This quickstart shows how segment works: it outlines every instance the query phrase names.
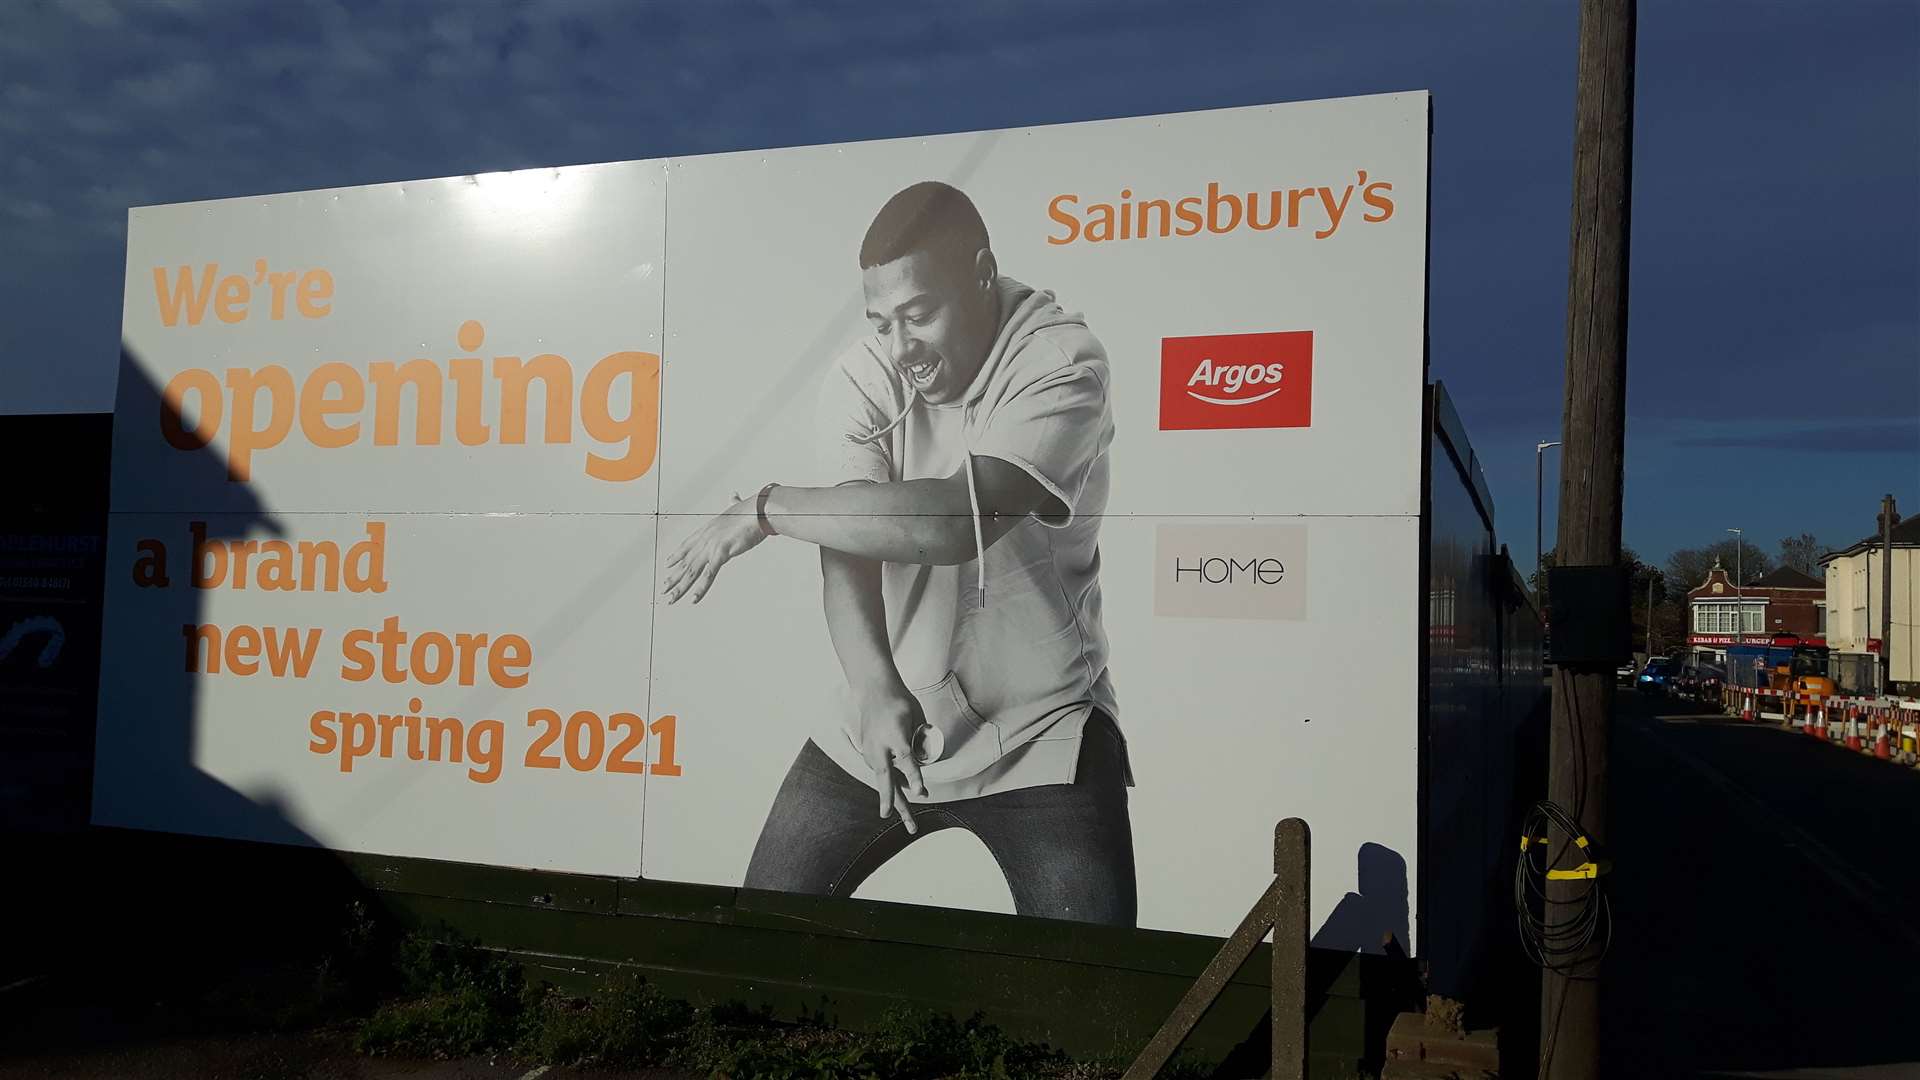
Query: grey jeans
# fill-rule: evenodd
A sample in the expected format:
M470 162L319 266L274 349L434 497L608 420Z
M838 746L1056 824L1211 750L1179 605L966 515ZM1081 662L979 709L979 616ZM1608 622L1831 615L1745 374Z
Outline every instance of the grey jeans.
M897 816L879 819L873 787L850 775L810 741L803 746L780 787L751 857L744 884L748 888L844 897L852 894L873 872L919 837L947 828L964 828L980 839L1000 866L1019 914L1127 926L1137 919L1136 879L1127 796L1125 746L1113 721L1097 709L1085 724L1075 782L1026 788L944 803L914 804L918 835L908 833Z

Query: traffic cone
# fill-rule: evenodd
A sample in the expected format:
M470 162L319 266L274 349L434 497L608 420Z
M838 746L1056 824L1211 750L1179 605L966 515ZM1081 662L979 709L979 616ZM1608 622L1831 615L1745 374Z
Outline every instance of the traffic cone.
M1849 715L1844 743L1847 749L1857 751L1862 750L1861 727L1861 718L1859 709L1852 706L1849 710Z
M1880 760L1889 760L1891 756L1887 730L1885 726L1881 726L1878 731L1873 746L1873 756Z

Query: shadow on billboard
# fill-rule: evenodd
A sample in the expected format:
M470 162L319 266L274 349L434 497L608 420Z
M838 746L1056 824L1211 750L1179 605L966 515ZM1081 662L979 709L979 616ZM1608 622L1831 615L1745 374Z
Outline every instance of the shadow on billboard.
M1311 947L1342 952L1369 952L1378 950L1390 939L1403 951L1409 939L1410 905L1407 865L1404 856L1378 843L1364 843L1357 852L1357 891L1345 893L1311 939Z
M100 598L109 575L133 573L131 541L117 550L107 545L110 417L0 418L10 429L100 440L98 446L41 445L55 489L50 500L7 499L5 539L60 536L96 555L74 575L62 605L32 607L1 588L9 647L0 662L0 701L8 705L4 734L19 737L21 716L40 716L39 741L56 746L65 765L46 777L43 756L6 754L0 840L6 844L10 883L0 906L0 987L19 990L4 1023L9 1053L138 1042L159 1013L177 1007L201 1023L221 1022L204 1011L219 985L244 985L267 970L312 972L299 966L338 937L353 899L368 896L333 854L324 851L271 788L244 794L197 767L195 679L137 688L138 713L97 727L96 696L123 673L100 664L101 640L111 632ZM172 807L175 820L221 821L221 834L268 842L247 844L89 824L88 806L117 798L111 785L138 782L144 791L122 795ZM202 592L187 586L188 552L170 551L171 587L146 590L166 606L160 619L141 618L178 671L184 638L176 629L200 622ZM160 418L164 396L123 347L117 408L129 416ZM130 732L138 742L136 769L104 777L94 771L100 733ZM255 497L246 492L220 529L231 536L274 534L278 528ZM193 455L183 475L226 467L218 455ZM61 682L51 690L27 680L47 659ZM64 712L51 713L55 689L72 699ZM38 710L13 709L22 700Z
M100 671L102 700L142 700L140 717L106 717L102 730L136 740L135 754L119 753L115 758L136 763L123 771L96 774L95 819L126 820L143 816L146 807L167 806L169 819L218 836L316 848L320 843L295 820L284 799L270 786L244 794L197 767L203 752L196 724L198 679L186 678L138 689L114 685L120 677L146 677L153 671L193 671L194 642L187 629L201 624L203 591L188 580L196 571L197 553L170 529L175 514L152 515L129 513L117 515L122 541L110 554L106 574L143 576L130 537L162 533L163 527L142 531L139 518L165 519L164 586L141 589L141 599L163 607L141 611L138 619L152 634L147 646L158 656L153 664L130 664ZM184 493L223 483L234 495L220 513L205 515L209 541L281 536L283 529L246 485L224 482L225 459L216 453L186 454L178 468L183 496L177 504L151 492L142 493L144 503L186 512L193 502ZM133 356L123 345L117 410L128 416L181 419ZM154 570L144 571L150 585ZM115 812L123 803L131 812Z

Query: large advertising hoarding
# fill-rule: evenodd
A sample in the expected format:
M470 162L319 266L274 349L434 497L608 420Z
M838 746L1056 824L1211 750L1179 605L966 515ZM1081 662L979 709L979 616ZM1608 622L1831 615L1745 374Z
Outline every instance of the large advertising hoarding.
M996 132L555 169L133 210L114 457L96 822L416 857L876 898L1224 934L1264 886L1273 822L1298 814L1316 831L1315 917L1376 944L1381 917L1404 939L1416 873L1418 632L1428 100L1405 94ZM1355 867L1363 849L1398 860L1385 876Z

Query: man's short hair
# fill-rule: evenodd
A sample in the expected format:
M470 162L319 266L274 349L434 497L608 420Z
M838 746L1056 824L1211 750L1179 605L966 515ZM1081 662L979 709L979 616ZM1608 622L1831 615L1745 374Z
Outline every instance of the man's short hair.
M950 185L936 181L924 181L908 187L892 196L877 214L866 233L860 249L859 262L862 270L889 263L918 251L926 251L939 260L956 257L970 266L977 252L990 247L985 223L967 195Z

